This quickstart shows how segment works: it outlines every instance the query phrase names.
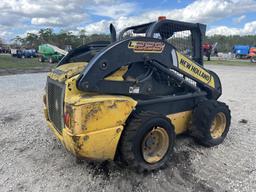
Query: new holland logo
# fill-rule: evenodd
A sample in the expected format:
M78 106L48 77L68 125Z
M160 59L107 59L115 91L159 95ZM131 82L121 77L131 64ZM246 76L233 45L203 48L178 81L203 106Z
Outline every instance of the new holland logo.
M211 76L207 73L205 72L197 66L193 65L182 59L181 58L180 64L182 65L190 71L196 75L203 78L207 83L211 80Z
M198 65L194 63L189 59L178 52L176 52L178 59L178 68L183 71L185 72L194 78L204 83L213 88L215 87L215 85L214 78L209 72Z
M130 41L128 45L129 50L130 49L133 49L134 52L138 52L155 53L162 53L163 49L164 51L165 44L162 42L153 42L137 41Z

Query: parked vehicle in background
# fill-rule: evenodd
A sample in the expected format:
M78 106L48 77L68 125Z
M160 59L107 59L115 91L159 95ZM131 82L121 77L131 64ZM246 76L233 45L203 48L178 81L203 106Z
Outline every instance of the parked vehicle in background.
M34 49L25 49L21 50L18 50L17 53L17 58L31 58L36 57L36 50Z
M38 50L39 56L39 61L41 62L48 61L49 63L53 63L57 62L62 59L62 57L66 55L68 52L57 47L53 45L47 44L43 44L41 45L40 45Z
M17 55L18 49L11 49L11 55L14 57L18 56Z
M248 45L235 45L233 48L233 54L235 54L235 58L239 59L248 58L249 50L250 50L250 46Z
M256 63L256 46L252 47L254 46L244 45L235 45L233 48L233 54L235 54L235 57L239 59L250 59L252 63Z
M10 48L8 47L0 46L0 53L6 53L4 54L10 53Z
M11 49L11 54L13 57L22 58L32 58L37 56L36 54L36 50L34 49Z
M249 56L251 60L252 63L256 63L256 47L251 47L249 52Z
M205 43L203 45L203 55L206 56L208 61L210 61L211 54L213 56L217 56L218 54L217 47L218 43L216 41L216 43L212 45L213 44Z

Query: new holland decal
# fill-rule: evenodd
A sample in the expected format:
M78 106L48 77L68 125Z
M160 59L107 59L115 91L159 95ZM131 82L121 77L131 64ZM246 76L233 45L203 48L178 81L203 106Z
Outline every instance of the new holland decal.
M162 42L154 42L138 41L130 41L128 45L129 50L130 49L133 49L134 52L138 52L155 53L162 53L163 49L164 51L165 44Z
M213 88L215 87L214 79L212 75L204 69L194 63L189 59L181 54L177 52L176 51L178 58L179 69L185 72L190 75L196 79L197 79Z

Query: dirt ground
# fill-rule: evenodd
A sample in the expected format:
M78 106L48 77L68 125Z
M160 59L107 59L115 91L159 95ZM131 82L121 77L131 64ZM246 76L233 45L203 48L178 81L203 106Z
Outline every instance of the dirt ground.
M223 83L223 96L219 99L225 102L230 106L232 113L232 123L229 134L222 145L212 148L205 148L195 144L191 138L184 136L177 138L174 158L170 167L164 170L148 174L138 174L132 171L121 168L112 163L105 165L85 163L76 165L75 158L63 148L47 127L43 117L42 105L42 98L46 77L46 73L5 76L0 77L0 128L1 132L0 139L0 191L110 191L219 191L256 191L256 108L256 67L224 66L208 66L218 73Z

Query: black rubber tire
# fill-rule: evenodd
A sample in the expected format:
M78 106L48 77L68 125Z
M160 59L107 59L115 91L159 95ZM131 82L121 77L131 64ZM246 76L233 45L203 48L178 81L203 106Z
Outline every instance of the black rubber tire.
M256 57L252 57L251 59L251 63L256 63Z
M229 130L231 119L231 113L229 108L225 103L214 100L208 100L203 102L202 102L194 109L192 117L192 125L189 130L191 135L194 137L195 141L204 146L209 147L215 146L221 144L224 140L226 137ZM217 114L217 113L222 112L225 114L226 120L226 126L224 131L221 136L222 137L216 138L212 138L210 131L211 126L212 122Z
M169 119L164 116L157 113L147 112L142 112L142 113L134 115L130 118L122 134L119 148L121 160L123 164L129 168L134 169L139 172L158 170L158 169L166 167L170 161L172 156L175 142L175 134L174 127ZM144 138L148 132L152 130L156 126L160 126L165 129L169 137L169 145L168 149L166 153L160 161L151 164L145 161L142 154L141 148L141 144Z

